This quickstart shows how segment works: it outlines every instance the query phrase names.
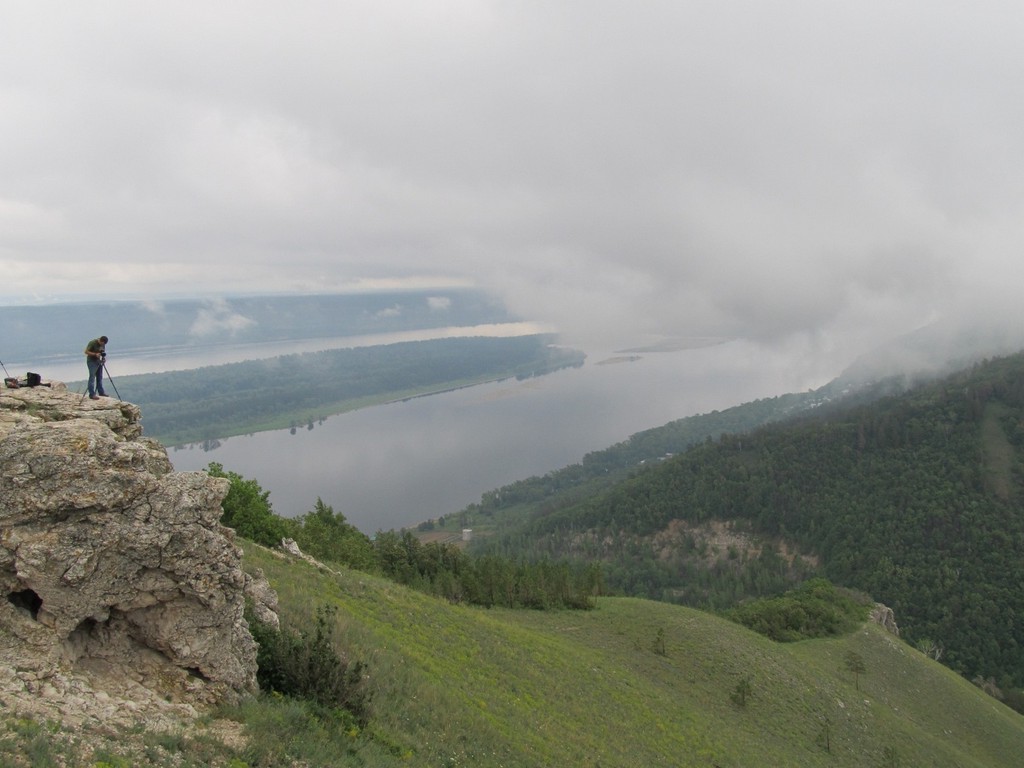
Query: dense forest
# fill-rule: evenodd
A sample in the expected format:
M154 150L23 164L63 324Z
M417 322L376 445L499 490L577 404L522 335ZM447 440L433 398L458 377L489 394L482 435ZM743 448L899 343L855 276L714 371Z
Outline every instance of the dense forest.
M471 505L459 516L464 520L488 526L492 520L500 524L505 511L521 512L537 504L564 504L569 500L594 493L623 479L647 463L661 461L698 443L725 433L742 432L819 405L829 397L825 390L799 394L790 394L760 400L723 410L679 419L662 426L638 432L626 440L604 449L587 453L580 462L548 473L519 480L484 494L479 504Z
M181 371L120 377L116 381L117 395L142 407L146 433L170 446L271 429L311 423L337 413L373 404L501 378L538 376L565 367L583 365L584 353L554 345L552 336L534 335L505 338L478 337L441 339L316 352Z
M906 639L968 677L993 680L1006 687L1024 686L1024 594L1019 583L1024 564L1024 355L987 361L935 382L915 385L902 394L829 401L758 429L730 432L634 470L627 478L589 494L585 483L570 494L546 494L535 485L540 501L499 508L505 489L496 495L494 535L476 545L480 553L563 558L570 562L601 562L608 589L723 610L753 596L777 595L807 578L822 574L834 583L866 592L894 609Z

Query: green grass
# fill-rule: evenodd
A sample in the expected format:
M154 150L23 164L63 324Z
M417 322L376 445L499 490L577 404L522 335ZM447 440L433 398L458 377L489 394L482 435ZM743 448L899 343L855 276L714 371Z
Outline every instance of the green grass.
M454 606L379 578L352 571L331 574L241 540L246 568L262 570L278 592L284 625L309 627L321 605L337 607L335 639L344 653L367 664L366 683L372 695L369 724L361 730L351 719L278 695L262 695L223 709L182 732L107 734L90 749L69 730L24 719L0 718L0 766L101 765L255 768L262 766L502 766L506 768L549 766L653 767L846 766L956 766L963 768L1018 766L1024 753L1024 718L873 624L840 638L779 644L721 618L683 607L632 598L601 598L593 611L518 611ZM249 743L235 749L218 740L216 724L239 721ZM851 653L863 661L864 672L855 678L846 661ZM748 682L745 704L735 693Z
M695 610L637 599L603 598L592 612L547 612L488 610L450 605L385 581L350 571L330 577L305 564L285 561L256 546L246 545L246 566L262 568L280 595L284 622L308 621L320 603L338 606L338 638L349 654L368 663L372 721L364 733L344 735L344 754L319 765L646 766L1017 766L1024 751L1024 719L941 666L871 624L844 638L779 645L728 621ZM851 650L864 658L865 671L856 682L843 660ZM746 676L752 688L745 707L736 705L731 694ZM303 749L318 741L339 739L311 726ZM249 712L283 705L263 698Z

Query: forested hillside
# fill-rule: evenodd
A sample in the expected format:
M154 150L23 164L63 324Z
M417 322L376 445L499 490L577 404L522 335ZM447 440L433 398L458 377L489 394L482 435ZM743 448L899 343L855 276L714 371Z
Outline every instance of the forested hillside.
M821 573L837 584L862 590L894 608L905 637L968 677L992 678L1007 687L1024 685L1024 592L1020 584L1024 554L1024 356L1016 355L979 364L963 372L866 405L831 403L787 421L701 443L592 496L533 506L522 516L506 511L500 531L481 547L509 554L529 552L605 562L606 584L617 591L721 608L751 595L770 594L810 575Z
M699 443L728 434L744 433L770 423L794 417L811 409L843 407L872 402L887 395L905 391L909 385L907 376L900 375L867 384L850 385L835 381L815 390L761 399L724 409L686 417L631 435L628 439L604 449L587 453L579 463L514 482L483 494L481 503L470 505L458 515L459 521L489 528L516 519L522 514L564 506L572 501L594 494L642 469L649 463L660 462Z
M581 462L514 482L483 494L481 500L445 520L423 522L420 531L433 531L440 525L456 532L461 527L471 526L489 533L493 528L518 523L520 516L565 505L594 494L628 477L649 462L658 462L695 444L724 434L748 430L819 405L828 397L825 390L799 394L791 394L760 400L719 411L682 418L659 427L642 431L615 445L586 454Z

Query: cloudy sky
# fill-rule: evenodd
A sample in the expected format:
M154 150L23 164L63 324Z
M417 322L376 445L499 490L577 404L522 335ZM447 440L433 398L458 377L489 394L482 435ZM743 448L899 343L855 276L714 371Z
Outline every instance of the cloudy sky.
M849 352L938 318L995 307L1018 319L1024 264L1024 9L1021 2L677 0L634 2L600 0L344 2L0 2L0 299L9 304L87 296L161 297L167 294L357 290L396 285L473 285L499 293L514 311L570 331L743 336L824 353Z

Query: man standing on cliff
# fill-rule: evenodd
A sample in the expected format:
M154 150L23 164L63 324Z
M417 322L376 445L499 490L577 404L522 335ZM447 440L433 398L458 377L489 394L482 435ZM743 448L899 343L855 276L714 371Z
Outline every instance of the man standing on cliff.
M85 349L88 371L88 392L90 399L95 400L106 396L103 387L103 368L106 355L105 346L109 338L105 335L89 341Z

